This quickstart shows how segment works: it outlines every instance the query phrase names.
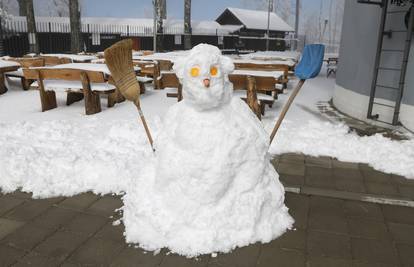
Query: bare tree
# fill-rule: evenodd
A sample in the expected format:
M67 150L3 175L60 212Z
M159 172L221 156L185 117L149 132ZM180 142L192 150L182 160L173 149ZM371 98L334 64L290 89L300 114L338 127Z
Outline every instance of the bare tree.
M26 16L26 0L17 0L17 1L19 8L19 16Z
M59 17L65 17L69 16L69 10L68 8L69 4L69 0L53 0L53 2L52 3L54 8L49 11L52 13L52 11L56 11L53 13L55 14Z
M162 19L166 19L167 17L167 9L166 0L159 0L162 2L160 3L161 9L161 17Z
M155 38L155 48L154 46L155 51L163 51L163 28L162 9L163 9L162 4L162 0L153 0L154 11L155 29Z
M27 28L29 40L29 51L32 53L39 53L38 37L37 35L35 17L34 13L33 0L27 0L25 1L26 7L26 12Z
M191 49L192 45L191 40L192 29L191 28L191 0L185 0L184 3L184 49Z
M80 11L79 4L78 0L69 0L70 25L71 29L71 52L74 53L79 53L81 50L81 30L80 15Z

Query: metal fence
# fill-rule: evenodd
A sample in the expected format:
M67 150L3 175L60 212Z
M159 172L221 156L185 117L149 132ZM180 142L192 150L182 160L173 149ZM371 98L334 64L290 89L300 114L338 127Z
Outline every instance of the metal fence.
M102 51L113 44L122 39L127 38L133 39L134 49L139 50L153 50L153 27L142 25L129 25L93 24L83 23L81 27L82 37L82 47L85 52L95 52ZM266 39L263 37L248 38L231 33L225 29L201 28L194 28L192 31L192 46L196 45L200 43L206 43L215 45L224 50L254 50L264 50L266 46ZM70 24L67 22L55 21L37 21L36 26L38 45L41 53L65 53L70 52ZM19 20L0 21L0 55L21 56L29 52L29 41L26 20ZM169 26L164 28L162 37L164 50L168 51L184 49L184 36L182 27L173 27ZM270 39L270 46L271 50L284 50L289 43L280 38Z

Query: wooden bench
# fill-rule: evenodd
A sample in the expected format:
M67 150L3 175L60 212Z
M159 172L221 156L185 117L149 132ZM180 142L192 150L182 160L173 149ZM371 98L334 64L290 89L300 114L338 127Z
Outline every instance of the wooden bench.
M266 71L283 71L284 73L283 78L279 79L279 83L283 85L282 87L277 88L281 94L282 92L283 94L283 90L287 88L287 84L289 81L289 74L290 68L288 65L280 64L270 64L272 63L266 64L245 63L239 63L235 62L235 69L247 70Z
M161 73L161 77L159 81L159 83L160 89L164 89L166 92L167 97L173 97L177 98L178 102L182 100L182 86L178 78L174 72L170 71L168 72L166 71Z
M154 61L156 62L153 76L154 80L154 89L162 89L162 87L160 83L161 77L162 72L169 71L171 71L174 63L168 60L158 60L158 59Z
M21 58L14 58L10 60L20 63L18 64L22 67L15 71L7 72L6 75L8 77L20 78L21 80L22 89L27 91L30 87L30 85L36 80L27 79L24 77L23 68L37 67L41 67L45 65L45 61L44 58L34 57L32 58L25 57Z
M66 104L69 105L80 100L85 99L85 113L89 115L97 113L101 111L100 95L108 95L108 107L112 107L116 103L118 98L115 86L107 82L103 73L95 71L87 71L76 69L35 68L25 68L23 70L25 78L37 80L36 84L39 90L42 109L43 112L57 107L55 90L62 90L67 92L67 97Z
M44 65L47 66L53 66L57 65L64 64L72 63L72 60L68 58L61 58L53 56L42 56L40 57L44 59Z

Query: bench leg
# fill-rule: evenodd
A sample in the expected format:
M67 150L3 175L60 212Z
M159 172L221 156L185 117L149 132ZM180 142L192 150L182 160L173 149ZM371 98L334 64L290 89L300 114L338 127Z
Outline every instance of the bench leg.
M95 114L101 112L101 107L100 98L99 94L88 90L83 90L85 101L85 111L86 115L90 115Z
M0 95L6 93L7 91L7 87L5 85L5 77L3 73L0 73Z
M146 84L142 82L138 82L140 87L140 94L144 94L146 90L145 85Z
M22 89L26 91L27 90L29 89L32 82L33 82L32 80L28 80L23 77L22 76L21 81Z
M82 100L84 97L83 93L81 92L67 92L67 96L66 105L70 105L75 102Z
M39 90L40 94L42 110L42 112L52 109L57 108L56 95L54 91L51 91Z
M107 107L109 108L114 106L117 102L117 98L118 98L116 90L115 92L108 94L108 98Z

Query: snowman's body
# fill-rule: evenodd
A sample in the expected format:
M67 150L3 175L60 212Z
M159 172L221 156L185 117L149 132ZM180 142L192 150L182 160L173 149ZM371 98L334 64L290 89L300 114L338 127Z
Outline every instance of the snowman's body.
M239 98L232 98L232 88L226 76L233 65L220 55L215 59L207 58L195 59L204 61L193 63L187 61L183 66L196 66L203 69L202 63L220 68L216 74L217 80L208 75L210 86L202 86L206 76L201 75L199 86L196 80L186 84L186 73L193 74L191 68L176 69L178 76L184 79L184 100L170 108L164 120L164 126L157 140L157 159L153 177L149 178L145 186L140 186L135 195L146 196L134 202L140 203L133 214L126 214L128 221L135 220L134 229L126 223L127 232L133 233L131 240L137 241L145 248L152 250L166 246L175 252L189 256L220 251L228 251L238 246L244 246L258 241L268 242L282 234L293 222L284 204L284 190L278 179L278 175L270 163L268 153L268 137L257 118ZM200 51L209 50L208 56L217 54L215 48L206 45Z

